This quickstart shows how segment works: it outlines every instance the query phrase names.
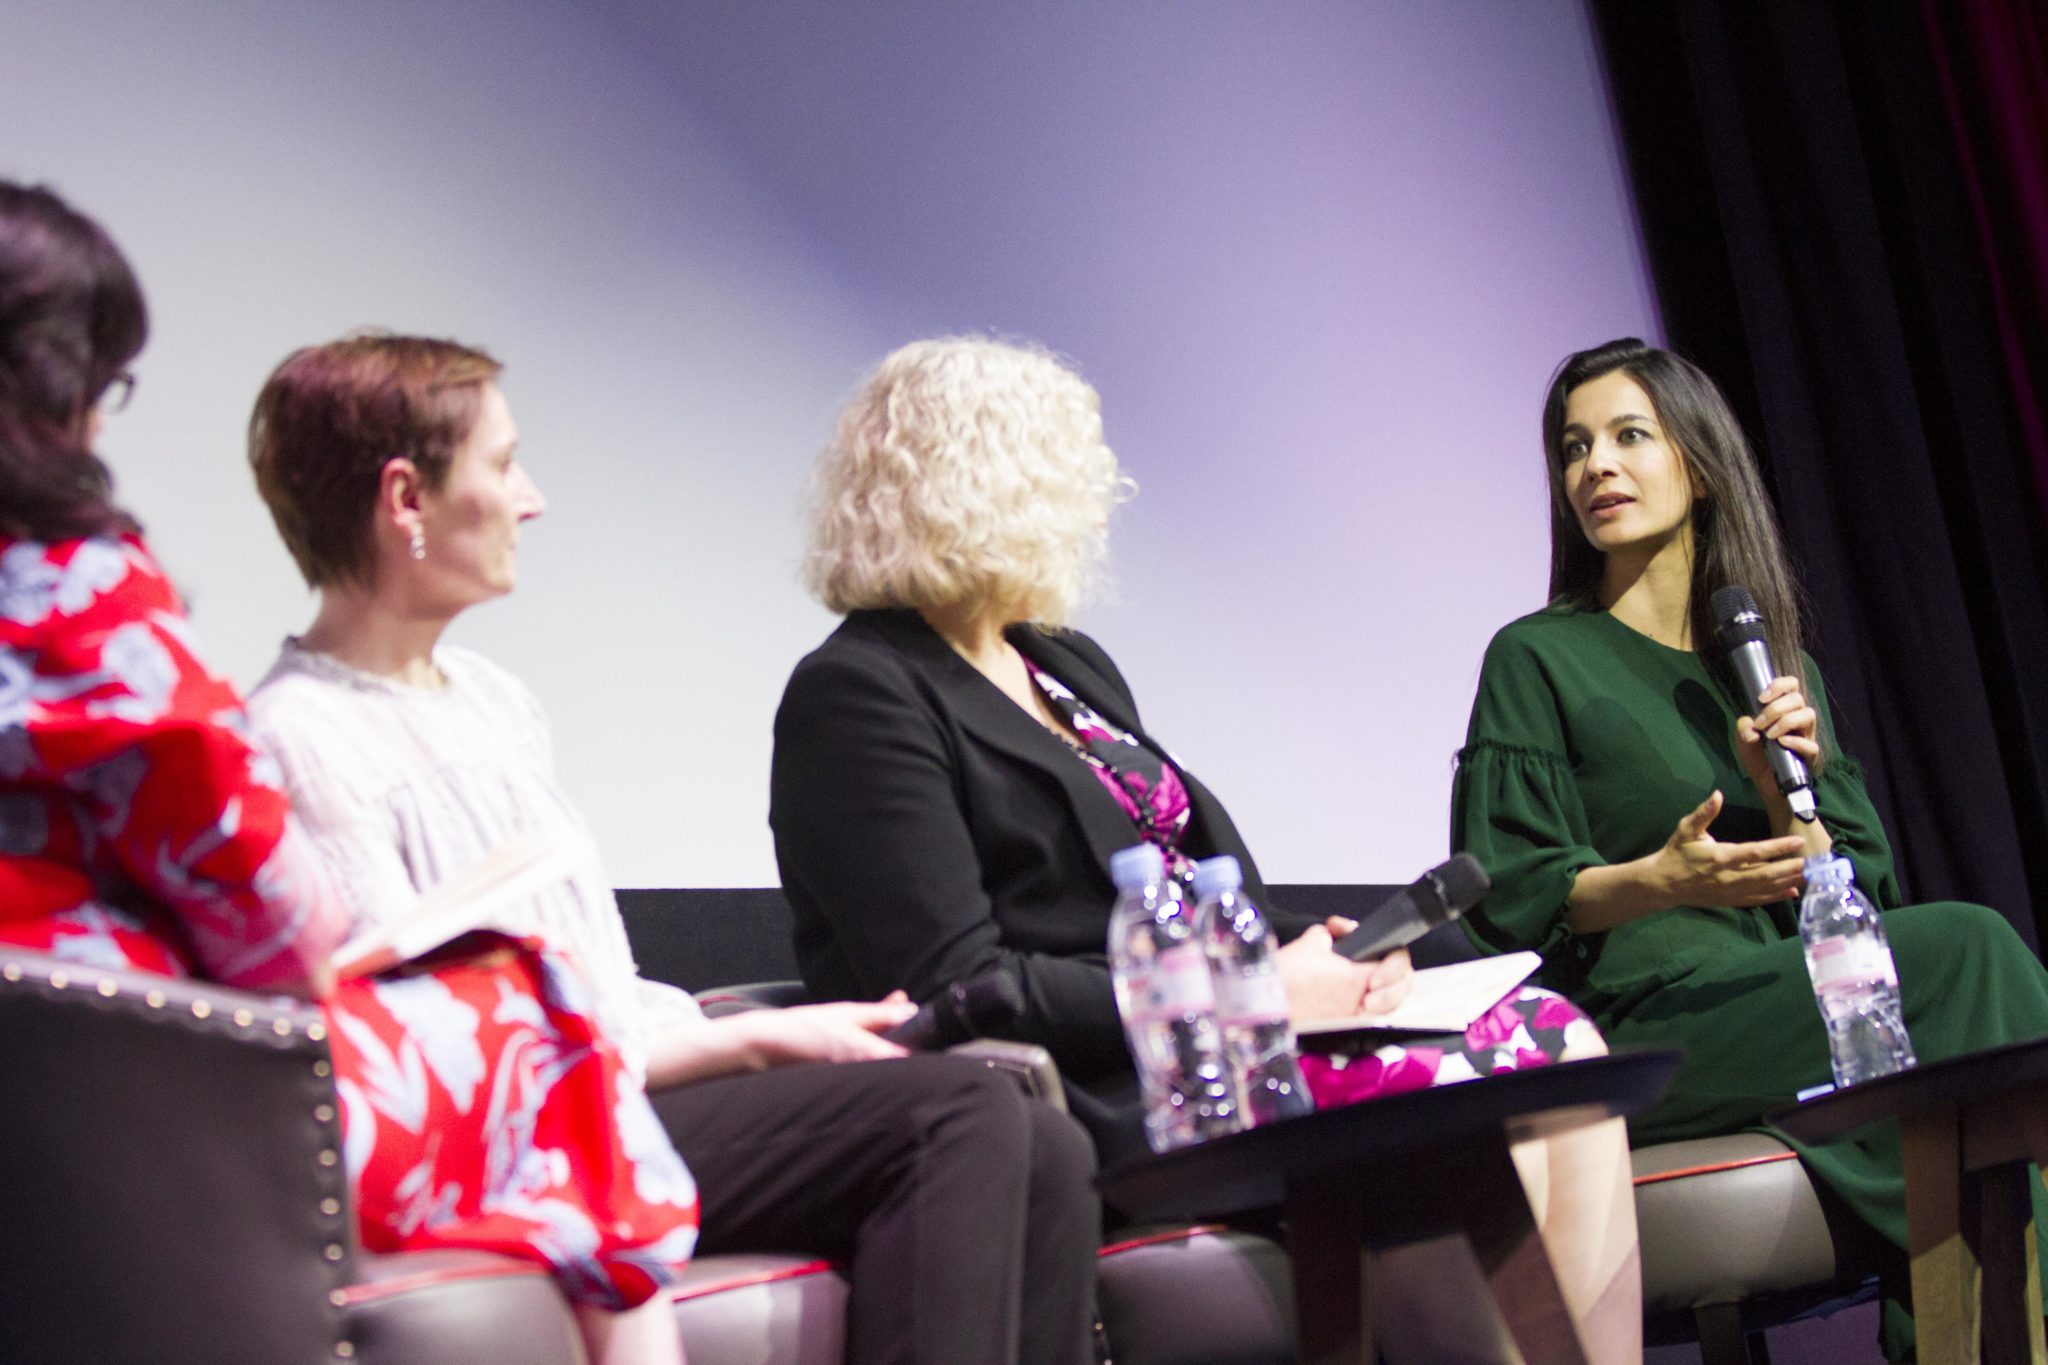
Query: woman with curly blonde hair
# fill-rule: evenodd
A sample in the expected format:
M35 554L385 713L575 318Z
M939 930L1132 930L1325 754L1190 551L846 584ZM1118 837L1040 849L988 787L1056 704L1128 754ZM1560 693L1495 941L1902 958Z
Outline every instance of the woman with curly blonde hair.
M1060 626L1098 576L1106 559L1108 514L1134 488L1103 441L1098 397L1088 385L1045 352L990 341L939 340L910 343L887 358L855 402L842 412L834 440L818 465L811 539L805 561L806 586L835 613L900 606L939 607L993 599L1024 621Z
M1221 803L1144 730L1131 692L1106 652L1066 622L1105 566L1110 512L1133 489L1104 440L1098 395L1071 367L1041 349L981 338L913 342L886 358L847 407L817 463L805 581L845 621L793 672L776 719L770 817L805 981L820 996L874 999L896 988L925 1001L959 980L1002 966L1020 982L1025 1005L1010 1034L1050 1050L1106 1164L1144 1151L1138 1085L1113 996L1105 954L1113 852L1144 840L1178 876L1212 855L1236 856L1254 900L1267 904L1257 868ZM1618 1122L1520 1148L1517 1155L1568 1298L1595 1359L1630 1360L1641 1350L1633 1209ZM1310 1079L1322 1102L1341 1102L1604 1049L1593 1026L1562 999L1530 990L1488 1016L1486 1036L1449 1036ZM1293 1016L1337 1017L1392 1008L1408 991L1411 973L1405 951L1362 966L1332 952L1330 925L1268 905ZM1432 1334L1474 1316L1439 1311L1426 1326ZM1414 1303L1447 1306L1419 1277ZM1418 1358L1445 1358L1436 1337Z

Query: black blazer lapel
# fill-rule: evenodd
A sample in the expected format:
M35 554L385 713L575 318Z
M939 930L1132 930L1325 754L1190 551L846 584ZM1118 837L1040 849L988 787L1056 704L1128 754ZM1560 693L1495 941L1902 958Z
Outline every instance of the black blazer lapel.
M1259 897L1265 889L1249 853L1223 807L1203 783L1139 722L1134 702L1125 687L1103 673L1059 635L1027 627L1013 627L1007 634L1014 645L1034 662L1040 664L1109 721L1137 737L1173 765L1190 797L1191 815L1188 843L1184 846L1190 856L1199 856L1198 850L1236 855ZM1100 853L1106 873L1108 854ZM1130 831L1128 817L1122 823Z
M1012 644L1032 662L1042 666L1111 724L1137 737L1181 772L1198 821L1204 816L1203 806L1212 800L1170 755L1170 751L1147 732L1138 719L1135 704L1126 691L1058 635L1028 625L1011 627L1007 634ZM1069 755L1069 762L1091 786L1086 799L1074 799L1075 812L1085 831L1106 877L1110 855L1141 840L1143 835L1085 764L1074 764Z
M1047 775L1061 787L1078 826L1105 878L1111 854L1141 841L1142 835L1086 763L958 654L914 611L872 612L873 624L910 658L961 728L983 743ZM1023 636L1044 640L1040 631L1012 629L1009 636L1028 657L1046 667L1113 722L1136 732L1129 705L1093 671L1067 651L1041 658Z

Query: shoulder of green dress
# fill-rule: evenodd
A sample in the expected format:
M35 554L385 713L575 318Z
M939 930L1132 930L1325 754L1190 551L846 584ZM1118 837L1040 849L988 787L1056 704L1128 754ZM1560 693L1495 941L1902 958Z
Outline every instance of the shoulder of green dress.
M1552 605L1518 618L1501 627L1492 638L1486 652L1486 667L1510 665L1517 661L1540 656L1552 650L1573 648L1589 634L1599 629L1600 614L1569 605Z

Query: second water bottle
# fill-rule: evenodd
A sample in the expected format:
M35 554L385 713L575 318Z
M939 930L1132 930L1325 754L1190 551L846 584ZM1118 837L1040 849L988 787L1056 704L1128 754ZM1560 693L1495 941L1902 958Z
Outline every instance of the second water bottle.
M1147 1140L1154 1151L1163 1151L1241 1129L1247 1124L1223 1049L1208 958L1196 930L1194 911L1165 872L1162 853L1153 845L1141 844L1114 854L1109 867L1118 895L1111 917L1107 947L1118 1006L1142 1086Z
M1197 931L1210 960L1225 1051L1252 1126L1310 1113L1314 1110L1297 1058L1286 993L1268 923L1256 905L1242 892L1242 871L1236 858L1224 854L1195 864L1193 883L1198 902Z
M1846 858L1824 854L1806 860L1807 889L1801 907L1800 929L1816 1001L1827 1031L1835 1083L1843 1088L1914 1066L1915 1056L1903 1015L1896 969L1879 913L1854 885L1852 866Z

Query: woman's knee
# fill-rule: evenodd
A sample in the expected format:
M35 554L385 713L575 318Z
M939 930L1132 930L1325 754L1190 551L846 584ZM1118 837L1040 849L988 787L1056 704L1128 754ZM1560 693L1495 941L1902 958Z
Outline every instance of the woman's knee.
M1564 997L1546 989L1527 986L1524 993L1536 1001L1531 1030L1539 1036L1554 1029L1558 1043L1557 1060L1565 1061L1578 1060L1608 1055L1609 1048L1597 1025L1575 1004Z
M1012 1078L994 1068L971 1059L943 1054L911 1057L920 1120L929 1127L928 1142L966 1145L986 1154L987 1161L1024 1164L1032 1159L1032 1139L1027 1107L1031 1102Z
M1097 1166L1094 1143L1088 1133L1072 1116L1048 1103L1026 1098L1025 1103L1026 1120L1029 1128L1033 1184L1045 1188L1072 1188L1091 1193Z
M1901 982L1910 991L1932 989L1942 997L1960 990L1976 990L2021 963L2030 965L2038 961L2008 920L1991 907L1965 902L1937 902L1906 907L1883 915L1886 935L1900 969Z
M1998 953L2028 950L2009 921L1999 911L1981 904L1962 902L1934 902L1908 906L1884 913L1882 919L1895 952L1925 944L1932 950L1945 955L1960 949Z

